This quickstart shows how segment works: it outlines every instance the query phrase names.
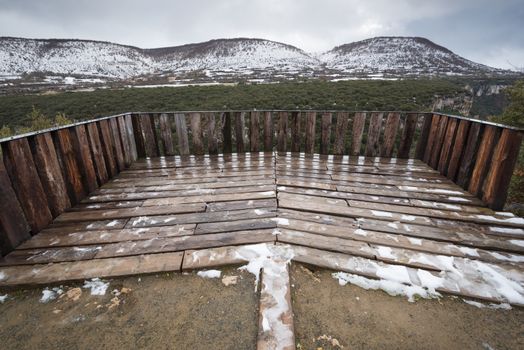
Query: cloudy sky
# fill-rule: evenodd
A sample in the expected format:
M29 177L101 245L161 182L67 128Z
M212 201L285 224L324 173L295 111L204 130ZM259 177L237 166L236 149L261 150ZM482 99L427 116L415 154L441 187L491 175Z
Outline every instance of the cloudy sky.
M264 38L291 44L310 52L320 52L341 44L377 36L423 36L471 60L501 68L524 67L524 0L283 0L72 0L0 0L0 36L16 36L34 38L70 38L104 40L147 48L178 45L217 38L250 37Z

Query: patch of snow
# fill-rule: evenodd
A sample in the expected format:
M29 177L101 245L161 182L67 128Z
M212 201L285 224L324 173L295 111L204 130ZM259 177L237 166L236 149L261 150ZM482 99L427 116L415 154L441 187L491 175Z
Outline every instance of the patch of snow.
M0 271L0 281L2 281L6 279L7 277L7 275L2 271Z
M412 221L416 220L416 217L411 215L404 215L404 213L401 217L401 220L410 221Z
M498 222L505 223L520 224L524 225L524 218L516 217L506 218L502 219L491 215L483 215L477 214L476 217L483 220L493 221Z
M515 228L501 227L490 226L489 229L489 230L493 232L510 234L519 235L524 235L524 230L519 228Z
M289 226L289 220L286 218L279 217L275 218L270 219L278 224L278 225Z
M364 230L359 228L355 230L354 233L358 235L365 236L367 236L367 232Z
M260 215L258 216L266 214L267 212L266 210L256 209L254 211L256 215Z
M496 304L494 303L486 304L472 300L464 299L462 299L465 303L474 306L478 308L486 308L495 309L510 310L512 309L511 305L506 303Z
M39 301L41 302L39 303L47 303L51 301L56 299L59 295L63 294L63 290L60 288L56 287L51 289L45 288L47 289L42 290L42 296Z
M119 224L121 222L118 220L114 220L106 224L107 227L113 227Z
M397 258L396 255L394 255L391 248L389 247L382 246L378 246L377 249L378 253L381 257L389 259L393 259L393 260Z
M90 289L91 296L92 295L105 295L106 292L109 286L109 282L104 282L98 278L93 278L89 281L85 281L83 287L85 289Z
M478 253L477 249L461 246L457 246L458 249L464 254L468 256L472 256L479 257L479 253Z
M202 270L197 272L197 275L203 278L220 278L221 274L221 271L219 270Z
M379 211L373 210L371 211L372 215L382 217L392 217L392 213L383 211Z
M510 243L521 247L524 247L524 240L509 240Z
M467 198L461 197L449 196L451 197L447 197L447 199L453 201L458 202L462 202L467 203L471 202L471 200Z
M415 238L409 237L407 237L408 241L412 244L414 245L418 245L421 246L422 244L422 239Z
M0 295L0 304L2 304L7 300L8 296L8 294L4 294L6 295Z

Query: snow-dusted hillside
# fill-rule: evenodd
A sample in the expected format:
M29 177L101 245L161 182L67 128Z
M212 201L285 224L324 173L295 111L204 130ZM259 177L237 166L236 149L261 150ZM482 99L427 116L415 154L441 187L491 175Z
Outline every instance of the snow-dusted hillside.
M375 74L379 73L419 75L447 74L452 75L469 75L483 73L494 73L500 70L470 61L453 53L449 50L434 43L425 38L413 37L378 37L339 46L319 56L328 68L352 74Z

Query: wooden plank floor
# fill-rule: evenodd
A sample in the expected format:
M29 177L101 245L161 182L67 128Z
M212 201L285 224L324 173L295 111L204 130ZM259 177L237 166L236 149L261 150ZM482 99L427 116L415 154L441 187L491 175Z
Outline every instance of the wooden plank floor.
M475 283L450 282L440 291L490 300L505 300L505 295L494 286L492 291L475 292L481 284L490 284L482 274L486 265L500 277L520 287L524 297L524 220L509 213L491 211L480 201L418 160L322 156L306 156L302 154L247 153L242 154L141 159L104 186L94 192L80 204L57 217L51 225L0 260L0 286L50 283L59 281L207 267L241 262L232 254L234 247L264 243L285 245L294 249L294 260L377 278L371 266L402 266L409 274L418 271L441 277L448 273L461 273ZM358 268L343 258L361 259ZM213 259L205 258L206 252L220 255ZM521 304L518 298L511 303Z

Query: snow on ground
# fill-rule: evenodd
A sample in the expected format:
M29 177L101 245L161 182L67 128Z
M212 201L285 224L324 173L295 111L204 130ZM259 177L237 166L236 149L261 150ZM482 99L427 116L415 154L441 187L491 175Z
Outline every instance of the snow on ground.
M62 294L63 294L63 290L60 288L56 287L51 289L45 288L42 292L42 296L40 299L40 303L47 303L55 299Z
M84 282L83 288L86 289L90 289L91 296L92 295L105 295L106 292L109 286L109 282L104 282L99 278L94 278L92 279Z
M8 294L4 294L6 295L0 295L0 304L4 303L7 299L8 298Z
M221 274L221 271L219 270L202 270L197 272L197 275L203 278L220 278Z

